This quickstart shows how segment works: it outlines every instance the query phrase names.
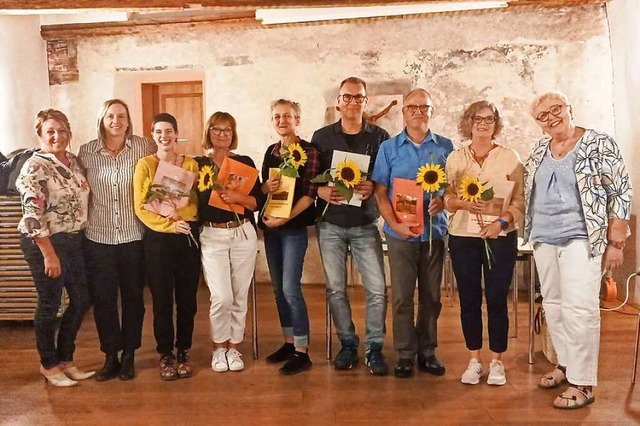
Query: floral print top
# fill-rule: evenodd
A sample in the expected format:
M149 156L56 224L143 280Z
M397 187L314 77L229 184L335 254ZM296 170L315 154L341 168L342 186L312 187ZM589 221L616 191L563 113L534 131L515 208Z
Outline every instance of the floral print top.
M74 154L67 152L66 155L70 162L69 168L61 162L52 154L36 152L24 165L16 182L16 186L21 196L22 201L23 217L18 226L21 232L30 236L40 238L63 232L74 232L85 229L87 222L89 194L90 190L83 170Z
M607 244L607 230L609 218L630 220L632 190L631 181L618 146L614 140L606 134L587 128L579 143L575 167L575 173L590 244L592 256L596 257L603 254ZM525 165L525 195L527 210L525 221L524 239L526 243L531 233L532 221L531 202L535 175L549 146L551 138L548 136L538 141Z

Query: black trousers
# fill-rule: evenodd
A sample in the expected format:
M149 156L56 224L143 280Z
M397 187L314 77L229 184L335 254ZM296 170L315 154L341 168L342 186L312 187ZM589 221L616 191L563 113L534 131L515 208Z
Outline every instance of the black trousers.
M47 369L53 368L61 362L72 362L75 349L75 340L85 314L90 305L90 298L87 285L85 265L82 247L83 236L80 232L70 233L61 232L50 236L50 240L61 263L63 273L55 279L45 275L44 258L34 239L23 234L20 239L21 247L32 274L38 297L34 321L37 348L42 366ZM56 318L61 304L63 288L66 288L69 298L69 303L60 321Z
M99 337L101 351L107 354L114 354L121 350L131 352L141 347L141 340L143 321L145 311L143 297L144 279L143 246L141 241L113 245L98 243L85 238L84 246L90 287L94 306L94 317ZM122 313L121 320L118 311L118 292L120 294Z
M509 324L507 298L517 254L517 232L513 231L506 236L487 240L491 251L491 269L488 268L486 251L483 239L475 237L467 237L449 236L449 247L453 269L458 287L461 310L461 322L467 348L472 351L482 349L483 339L482 300L482 286L481 277L484 272L484 284L487 307L489 346L490 350L496 353L501 353L507 350Z
M186 234L162 233L146 228L143 240L146 276L152 294L154 319L153 323L158 353L163 354L171 353L176 346L178 350L191 349L194 324L194 319L197 309L197 302L196 298L199 281L201 264L199 248ZM195 223L191 223L192 234L198 241L198 229ZM174 333L173 313L174 309L174 299L176 311L176 324Z

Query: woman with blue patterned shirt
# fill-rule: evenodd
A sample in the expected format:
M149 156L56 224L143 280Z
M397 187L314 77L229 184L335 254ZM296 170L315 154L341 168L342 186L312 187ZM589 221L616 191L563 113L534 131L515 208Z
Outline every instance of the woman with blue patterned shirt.
M551 92L538 96L532 106L531 113L546 136L534 147L526 164L525 191L527 210L525 225L525 240L531 241L540 279L544 307L552 340L558 355L558 364L553 371L541 377L539 387L547 389L554 388L568 382L570 387L554 400L553 407L563 409L574 409L584 407L594 401L593 386L597 386L597 373L600 329L599 292L603 272L621 266L630 215L632 190L628 174L618 147L614 140L604 133L576 126L574 122L572 108L566 95L559 92Z

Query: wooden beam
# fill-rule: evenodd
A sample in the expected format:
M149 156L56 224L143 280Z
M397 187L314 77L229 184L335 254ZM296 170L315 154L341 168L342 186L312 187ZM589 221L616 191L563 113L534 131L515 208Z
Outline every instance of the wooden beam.
M327 0L284 0L280 1L268 0L121 0L117 3L111 0L0 0L0 9L22 9L26 10L49 9L112 9L116 8L129 9L169 8L197 9L199 5L206 7L234 8L243 7L264 8L337 6L358 6L440 2L445 0L404 0L400 1L364 0L341 0L340 2ZM605 3L610 0L509 0L509 6L518 6L522 5L546 7L555 7ZM464 2L469 0L447 0Z

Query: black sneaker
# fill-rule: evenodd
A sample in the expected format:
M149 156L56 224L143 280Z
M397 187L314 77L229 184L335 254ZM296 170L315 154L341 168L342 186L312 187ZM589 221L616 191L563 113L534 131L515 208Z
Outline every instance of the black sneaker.
M278 363L286 361L294 354L295 348L293 343L284 343L280 348L271 354L266 357L266 363Z
M413 359L404 359L400 358L394 370L395 377L400 378L408 378L412 376L413 370Z
M389 369L387 364L384 359L382 352L382 346L377 343L372 343L368 348L365 354L365 363L369 370L371 374L376 375L383 376L387 374Z
M337 355L334 360L334 368L337 370L348 370L352 368L357 364L358 360L357 346L353 345L344 345L340 351Z
M300 352L295 350L293 354L287 361L279 370L282 375L291 375L296 374L302 372L311 368L312 363L307 353Z
M446 371L444 364L434 355L428 356L418 355L418 368L420 371L435 375L440 376L444 375Z

